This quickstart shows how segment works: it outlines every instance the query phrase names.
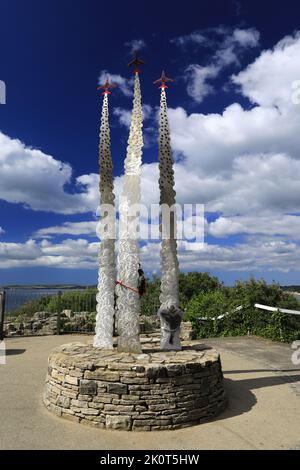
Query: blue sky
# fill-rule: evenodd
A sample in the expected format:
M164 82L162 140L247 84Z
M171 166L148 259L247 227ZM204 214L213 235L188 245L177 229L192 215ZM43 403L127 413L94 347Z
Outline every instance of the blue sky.
M160 74L162 68L177 81L167 91L178 198L179 202L205 203L206 231L204 248L196 250L185 243L178 244L181 270L211 271L230 285L236 278L246 278L251 275L285 283L299 283L299 223L300 169L299 146L300 105L292 101L293 83L300 79L300 41L296 1L287 0L281 3L238 0L190 1L188 7L179 2L115 1L110 7L103 1L59 0L2 0L0 6L0 38L1 56L0 79L6 83L6 104L0 107L0 283L50 283L67 282L95 284L97 277L97 240L94 227L98 193L98 141L101 97L95 92L99 77L110 73L119 86L110 99L111 130L116 192L120 191L131 107L132 76L126 66L134 46L138 44L146 64L141 78L144 109L145 146L143 154L143 198L145 202L157 202L157 123L156 110L159 103L159 93L152 83ZM148 274L159 270L158 244L148 243L142 247L143 265Z

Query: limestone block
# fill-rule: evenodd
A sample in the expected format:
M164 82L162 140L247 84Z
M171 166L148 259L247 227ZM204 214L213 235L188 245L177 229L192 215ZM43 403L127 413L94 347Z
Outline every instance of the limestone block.
M118 430L116 429L125 430L130 430L132 425L132 420L130 416L122 415L124 416L111 415L107 415L106 418L106 427L110 429L113 429Z

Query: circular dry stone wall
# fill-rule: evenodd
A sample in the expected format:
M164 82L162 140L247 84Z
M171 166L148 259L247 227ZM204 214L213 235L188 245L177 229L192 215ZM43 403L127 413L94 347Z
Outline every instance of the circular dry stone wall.
M143 354L120 353L115 350L104 350L95 348L91 345L76 343L70 343L55 349L50 355L44 395L44 402L47 408L59 416L80 423L90 424L100 428L140 431L166 430L189 426L199 423L218 414L226 407L227 401L222 382L222 374L220 356L214 349L206 349L204 345L187 344L182 351L173 351L163 352L153 348L145 350Z

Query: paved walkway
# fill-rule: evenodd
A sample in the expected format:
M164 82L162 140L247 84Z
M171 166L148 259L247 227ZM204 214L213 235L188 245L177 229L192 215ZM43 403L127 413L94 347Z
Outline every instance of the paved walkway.
M50 350L60 344L76 341L87 342L87 336L57 336L7 339L7 365L0 365L0 449L155 449L179 450L184 449L291 449L300 448L300 366L293 365L291 361L292 350L289 346L254 338L221 338L208 340L204 342L217 348L221 354L226 386L230 401L229 409L213 421L189 428L173 431L141 433L100 430L63 420L48 412L43 406L41 398L47 365L47 357Z

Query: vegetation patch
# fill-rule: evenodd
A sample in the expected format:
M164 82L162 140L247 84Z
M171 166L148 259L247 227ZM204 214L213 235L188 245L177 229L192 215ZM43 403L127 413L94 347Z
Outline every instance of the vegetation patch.
M217 278L207 273L192 272L179 274L180 307L185 311L184 320L190 320L199 337L255 335L279 341L290 342L300 338L300 316L277 312L271 312L259 310L254 307L255 303L300 311L300 302L291 294L276 283L268 284L263 280L256 280L252 278L247 281L237 281L233 287L227 287ZM70 309L77 317L75 331L93 331L95 326L96 298L97 288L87 288L79 291L68 291L58 295L45 295L36 300L27 302L23 306L12 312L11 316L20 322L33 317L36 312L46 312L55 313ZM141 311L144 323L148 323L145 318L150 317L156 314L159 307L160 279L155 276L150 280L148 280L146 292L141 298ZM74 331L75 318L62 318L61 326L63 332L70 332ZM79 323L81 313L85 313L85 326ZM242 305L240 310L235 309Z

